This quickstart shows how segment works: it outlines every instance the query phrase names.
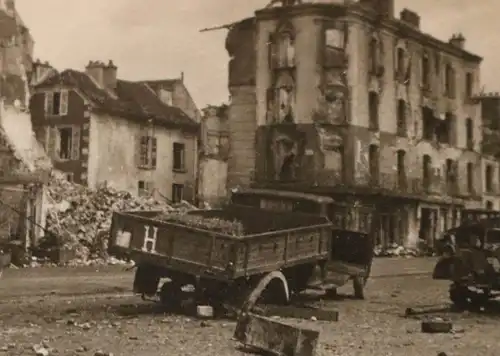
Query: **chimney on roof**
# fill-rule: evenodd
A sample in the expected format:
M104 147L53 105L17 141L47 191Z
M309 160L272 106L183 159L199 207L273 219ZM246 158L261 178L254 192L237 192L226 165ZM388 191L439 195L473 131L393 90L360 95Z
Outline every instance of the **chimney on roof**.
M42 62L38 58L32 65L31 84L33 85L37 85L41 81L46 78L48 74L54 72L55 70L50 64L48 61Z
M181 82L184 82L184 73L182 70L181 74L181 78L180 76Z
M89 62L85 68L85 71L88 76L92 77L97 84L102 87L104 87L104 67L105 67L104 63L103 63L99 61L89 61Z
M86 74L93 78L101 88L111 90L115 90L117 81L117 68L111 60L109 60L108 65L101 61L89 61L85 69L86 70Z
M404 8L400 13L400 20L405 23L417 29L421 28L420 27L420 17L417 13L406 8Z
M462 33L457 33L459 34L453 34L452 36L449 40L449 44L451 44L451 45L461 49L464 49L465 43L465 38Z
M117 67L113 62L112 60L109 60L107 66L105 66L103 75L103 79L104 85L107 89L111 90L115 90L117 85Z

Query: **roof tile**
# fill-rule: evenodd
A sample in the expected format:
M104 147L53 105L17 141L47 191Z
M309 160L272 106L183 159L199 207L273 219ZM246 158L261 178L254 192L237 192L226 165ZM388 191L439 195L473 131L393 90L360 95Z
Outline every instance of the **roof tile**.
M117 85L115 92L116 96L101 88L85 73L76 70L68 69L57 75L51 76L38 85L37 88L45 88L57 85L64 85L77 88L85 97L93 103L96 109L111 114L130 119L140 120L146 120L153 119L165 125L170 125L192 130L198 130L200 125L193 120L179 108L165 104L161 100L144 82L137 82L121 80L117 80Z

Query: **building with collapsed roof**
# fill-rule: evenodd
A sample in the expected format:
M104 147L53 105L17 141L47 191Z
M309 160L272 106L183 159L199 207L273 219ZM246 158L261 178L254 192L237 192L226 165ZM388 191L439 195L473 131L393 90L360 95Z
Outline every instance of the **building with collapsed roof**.
M33 126L37 137L53 160L55 168L66 173L69 180L95 188L103 184L137 195L149 194L172 201L190 200L195 197L198 160L197 154L198 148L199 123L182 110L158 95L158 89L145 82L134 82L117 79L118 68L110 61L106 64L100 61L90 61L83 72L71 69L49 75L35 85L30 107Z
M47 205L46 183L52 168L52 163L46 155L44 150L37 141L32 130L30 116L26 109L29 103L30 87L28 78L31 76L34 41L29 30L25 25L15 7L14 1L10 0L0 1L0 149L0 250L4 251L12 241L23 248L27 248L34 244L44 233Z

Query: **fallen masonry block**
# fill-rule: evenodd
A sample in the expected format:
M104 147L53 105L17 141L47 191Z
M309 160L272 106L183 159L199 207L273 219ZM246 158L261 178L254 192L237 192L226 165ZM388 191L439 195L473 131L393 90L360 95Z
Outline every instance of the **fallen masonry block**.
M421 331L425 333L449 333L452 331L453 325L451 322L440 318L436 318L434 319L423 321L421 323Z
M264 316L257 315L252 313L243 313L239 318L235 329L234 338L245 346L276 355L283 356L314 356L316 353L319 335L319 331L301 326L295 326Z
M204 305L198 305L196 308L196 313L197 317L202 318L213 318L214 314L213 307Z
M286 318L303 319L312 319L326 321L333 321L335 322L339 320L339 312L335 310L329 310L311 306L304 306L282 305L267 305L262 307L258 307L258 311L256 313L261 315L270 317L275 316Z

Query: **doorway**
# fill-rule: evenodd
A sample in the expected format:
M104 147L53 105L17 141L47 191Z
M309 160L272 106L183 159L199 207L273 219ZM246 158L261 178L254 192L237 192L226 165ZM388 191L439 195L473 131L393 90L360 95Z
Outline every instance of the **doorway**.
M427 242L428 246L433 246L436 233L436 224L437 210L429 208L421 208L421 213L419 231L419 238Z

